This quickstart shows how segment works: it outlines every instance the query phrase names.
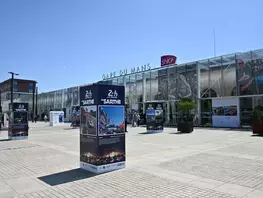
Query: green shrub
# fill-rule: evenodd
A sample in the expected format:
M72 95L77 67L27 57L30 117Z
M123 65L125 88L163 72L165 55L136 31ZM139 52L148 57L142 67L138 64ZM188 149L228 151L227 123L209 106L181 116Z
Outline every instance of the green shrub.
M254 108L253 115L252 120L253 118L253 123L263 123L263 108L262 106L258 106Z
M182 98L184 99L180 99L180 101L178 103L178 109L180 110L181 114L181 119L184 121L193 121L194 115L191 111L197 108L197 104L191 99Z

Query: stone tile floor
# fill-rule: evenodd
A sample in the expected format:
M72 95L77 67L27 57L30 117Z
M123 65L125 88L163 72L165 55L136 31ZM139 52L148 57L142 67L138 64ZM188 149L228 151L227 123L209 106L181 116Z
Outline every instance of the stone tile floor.
M18 141L0 141L0 198L11 197L25 198L30 197L152 197L205 198L230 198L234 197L253 198L263 198L263 137L251 136L251 132L239 131L234 130L198 128L191 134L176 134L176 129L167 128L164 133L156 134L144 134L145 128L130 128L127 137L127 168L121 170L99 175L95 175L79 169L79 129L69 129L69 124L50 128L47 123L40 123L34 124L30 123L30 135L28 140Z

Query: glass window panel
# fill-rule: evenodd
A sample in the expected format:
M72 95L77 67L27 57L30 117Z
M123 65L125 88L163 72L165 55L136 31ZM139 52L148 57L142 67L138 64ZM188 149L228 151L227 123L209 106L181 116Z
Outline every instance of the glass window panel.
M137 103L137 99L136 84L136 74L132 74L131 76L130 74L129 81L129 98L130 104L135 104Z
M149 100L157 100L158 98L158 71L151 71L151 85L150 83L151 89L151 99Z
M176 85L177 73L177 67L169 67L168 70L169 79L168 80L168 99L171 100L177 100L178 98L177 89L176 87L177 83Z
M144 77L146 81L146 101L151 101L151 72L146 72L145 74L144 72Z
M191 88L188 82L187 81L187 76L186 65L181 65L177 67L176 83L177 93L179 98L188 98L192 96L192 93Z
M166 68L164 69L162 69L158 70L158 91L157 98L155 99L160 100L167 100L168 98L168 69Z
M191 93L190 92L189 98L196 99L197 97L197 63L193 63L191 64L191 63L186 65L186 72L185 77L186 75L186 81L188 85L185 87L189 89Z
M209 71L210 77L210 82L209 86L210 92L210 97L218 97L222 96L222 71L221 69L222 61L221 57L215 57L217 58L210 59L208 60L210 72Z
M74 87L73 90L73 97L72 95L73 99L73 106L75 106L79 105L79 88L78 87Z
M254 76L255 80L256 88L255 94L263 94L263 49L260 50L252 51L252 64Z
M14 80L14 92L17 92L18 90L18 81L16 80Z
M235 96L237 95L236 86L236 67L235 54L231 55L225 56L222 57L222 75L223 73L222 80L222 85L223 89L222 94L224 96Z
M118 85L118 83L117 78L114 78L111 80L113 85Z
M255 93L256 91L256 86L254 78L254 74L251 62L251 52L246 52L244 53L240 53L236 55L236 60L238 72L238 91L239 95L251 95Z
M124 76L124 80L123 78L125 86L125 104L130 104L129 97L130 90L129 87L129 76Z
M33 86L34 88L33 84L34 83L29 83L29 93L33 93Z
M124 85L124 77L122 76L120 77L118 77L117 80L117 84L120 85Z
M143 102L143 73L140 73L136 74L136 80L137 96L137 101L139 102Z
M203 60L198 62L198 68L200 71L200 97L202 98L206 98L210 97L209 80L209 69L208 60Z

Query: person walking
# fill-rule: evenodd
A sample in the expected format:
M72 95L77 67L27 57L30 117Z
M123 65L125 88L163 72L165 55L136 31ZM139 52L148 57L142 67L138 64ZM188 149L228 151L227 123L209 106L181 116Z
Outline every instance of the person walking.
M140 115L141 114L137 113L137 125L139 128L140 124Z
M45 115L44 118L45 124L47 121L47 115Z
M125 132L129 132L127 130L127 112L125 112Z
M34 122L37 123L38 116L36 115L34 119Z

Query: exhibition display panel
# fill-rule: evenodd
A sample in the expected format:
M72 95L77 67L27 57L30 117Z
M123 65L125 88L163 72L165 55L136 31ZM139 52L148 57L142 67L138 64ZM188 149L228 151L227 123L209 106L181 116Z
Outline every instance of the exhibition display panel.
M50 111L50 116L49 114L50 122L50 126L54 126L64 123L64 111Z
M145 103L146 107L146 122L147 132L150 133L154 133L163 132L164 120L164 116L163 103L155 102Z
M12 140L16 140L27 139L28 137L28 128L29 130L28 123L28 103L12 103L14 104L9 104L10 114L9 118L8 135L8 139Z
M239 102L238 98L219 98L221 99L214 98L216 99L212 99L212 112L213 110L212 121L213 127L228 127L235 128L240 127L240 123Z
M80 129L80 166L81 168L94 173L101 173L115 170L125 168L126 155L125 150L125 110L124 106L125 100L124 96L125 92L123 86L96 84L80 87L80 118L81 122Z

